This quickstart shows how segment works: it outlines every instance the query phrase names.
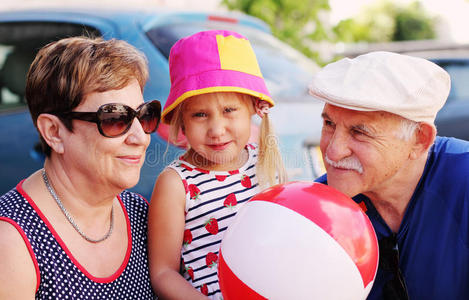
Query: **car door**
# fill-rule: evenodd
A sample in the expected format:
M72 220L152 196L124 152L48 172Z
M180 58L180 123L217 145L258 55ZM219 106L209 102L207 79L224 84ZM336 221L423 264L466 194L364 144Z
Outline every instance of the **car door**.
M10 13L6 18L4 14L0 15L0 194L4 193L16 185L20 179L25 178L43 165L44 157L40 146L38 134L31 120L25 99L24 91L27 71L38 50L47 43L64 37L80 35L97 36L101 35L101 30L95 27L72 22L62 21L56 18L50 19L41 19L39 14L34 16L17 15Z
M445 104L437 115L435 122L437 129L438 135L442 136L455 137L462 139L469 140L469 65L469 58L453 58L451 59L441 59L434 61L449 73L451 78L451 91Z

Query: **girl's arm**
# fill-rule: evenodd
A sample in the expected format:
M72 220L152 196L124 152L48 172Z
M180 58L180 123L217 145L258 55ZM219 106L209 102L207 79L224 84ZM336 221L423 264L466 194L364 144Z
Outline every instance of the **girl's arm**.
M155 184L150 203L148 219L148 243L150 274L153 289L160 299L209 299L198 291L185 279L179 273L181 253L181 247L183 243L183 236L185 221L184 213L185 209L185 192L183 184L177 173L171 169L166 169L159 176Z

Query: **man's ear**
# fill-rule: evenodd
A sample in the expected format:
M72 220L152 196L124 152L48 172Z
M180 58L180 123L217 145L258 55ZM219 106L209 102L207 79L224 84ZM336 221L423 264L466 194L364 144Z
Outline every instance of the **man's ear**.
M43 113L38 116L37 123L37 127L41 135L48 145L57 153L62 154L64 151L63 138L62 133L67 130L63 124L57 116L49 114Z
M431 146L434 142L436 135L436 130L435 126L427 123L421 122L417 128L415 134L415 141L414 148L411 155L413 159L419 158L422 154L426 153Z

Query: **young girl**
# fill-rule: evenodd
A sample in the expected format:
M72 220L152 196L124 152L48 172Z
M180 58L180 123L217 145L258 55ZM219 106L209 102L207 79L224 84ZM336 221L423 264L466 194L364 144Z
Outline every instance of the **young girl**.
M161 173L155 185L150 205L149 218L149 254L152 285L159 297L166 299L222 299L217 274L218 252L223 235L241 205L266 186L287 181L275 138L271 132L267 113L270 106L274 104L267 90L254 53L247 39L235 32L223 31L205 31L180 40L171 48L170 59L171 90L162 114L162 121L170 125L170 141L176 141L180 129L187 139L190 149ZM260 137L260 149L254 144L249 144L252 116L257 113L262 119Z

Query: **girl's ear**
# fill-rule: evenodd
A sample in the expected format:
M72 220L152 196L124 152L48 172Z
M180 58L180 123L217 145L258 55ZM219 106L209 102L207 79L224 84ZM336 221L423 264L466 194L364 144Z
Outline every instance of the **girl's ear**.
M426 153L433 143L435 139L436 135L436 130L435 126L423 122L421 122L416 130L415 135L414 148L411 155L413 159L420 157L424 153Z
M67 130L63 124L57 116L45 113L38 115L37 123L37 127L41 135L46 142L51 148L54 152L61 154L64 152L63 134L64 130Z

